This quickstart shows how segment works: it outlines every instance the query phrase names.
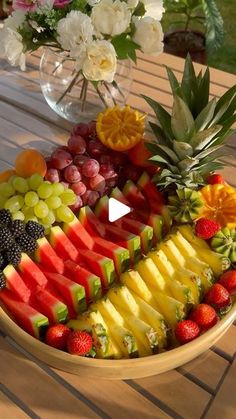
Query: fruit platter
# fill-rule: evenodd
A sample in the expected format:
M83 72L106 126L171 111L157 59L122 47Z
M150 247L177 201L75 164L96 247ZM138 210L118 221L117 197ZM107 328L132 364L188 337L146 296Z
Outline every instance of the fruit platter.
M227 330L236 318L236 190L220 175L222 148L233 131L236 91L235 85L218 100L209 98L209 70L197 75L188 56L182 81L179 83L171 69L167 70L173 97L173 109L169 114L159 103L148 97L143 97L155 114L155 121L128 106L109 108L98 114L96 121L80 123L73 127L67 142L46 153L36 149L25 149L17 155L13 169L0 173L0 328L27 351L49 365L82 376L115 379L137 378L158 374L182 365L196 357L212 346ZM111 221L111 200L131 210Z

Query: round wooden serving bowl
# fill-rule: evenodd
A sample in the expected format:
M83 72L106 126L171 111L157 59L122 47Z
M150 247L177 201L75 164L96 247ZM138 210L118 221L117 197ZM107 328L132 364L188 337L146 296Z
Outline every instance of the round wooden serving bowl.
M134 359L112 360L93 359L71 355L67 353L53 348L32 337L17 325L0 306L0 328L27 351L50 366L59 369L86 377L90 377L105 379L132 379L146 377L162 373L180 366L190 361L198 356L208 349L217 342L229 328L236 318L236 303L230 311L220 322L211 329L195 340L187 344L163 353L146 357Z

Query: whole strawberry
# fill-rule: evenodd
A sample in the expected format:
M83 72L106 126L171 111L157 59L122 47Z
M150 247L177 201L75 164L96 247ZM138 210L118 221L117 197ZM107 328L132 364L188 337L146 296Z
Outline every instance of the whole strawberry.
M184 344L189 342L193 340L198 337L200 333L200 329L197 323L191 320L183 320L177 324L175 331L175 334L176 338L180 344Z
M217 184L224 184L224 179L222 175L220 174L215 173L215 174L208 176L207 181L207 183L212 185Z
M207 304L198 304L192 311L190 315L190 319L197 323L201 330L207 330L214 326L217 322L218 321L218 317L216 312L214 308Z
M221 229L221 225L215 221L210 219L204 218L200 218L196 223L195 228L195 232L197 236L205 240L207 240L211 238Z
M210 305L214 307L217 311L228 306L231 304L231 298L229 293L225 287L219 283L215 283L210 289L205 296L205 302Z
M68 337L71 332L71 330L66 326L62 324L57 324L48 328L45 338L45 341L48 345L53 347L57 349L64 350L66 349L67 341Z
M68 338L67 343L67 349L69 353L75 355L84 356L88 354L91 350L93 346L93 341L91 335L85 331L78 331L80 330L71 332Z
M231 296L236 295L236 270L231 270L222 274L219 280L219 283L226 288Z

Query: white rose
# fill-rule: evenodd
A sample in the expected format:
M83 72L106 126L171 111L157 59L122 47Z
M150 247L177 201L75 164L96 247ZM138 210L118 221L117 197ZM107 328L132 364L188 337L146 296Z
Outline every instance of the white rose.
M135 9L137 6L139 2L139 0L127 0L127 4L129 9Z
M63 49L71 51L71 56L77 56L80 54L82 54L86 47L86 44L92 42L93 36L93 28L90 17L83 13L79 11L70 11L65 18L61 19L58 23L57 30L58 36L57 40L61 45Z
M100 81L102 80L110 83L113 81L116 71L117 63L116 52L113 46L110 42L103 40L102 41L98 40L93 42L87 46L86 57L83 64L82 70L84 75L88 80L95 81Z
M1 40L0 47L0 57L7 59L12 66L20 66L21 70L24 71L25 69L25 55L23 51L23 49L22 36L17 32L13 30L9 27L5 27L0 33Z
M99 0L87 0L87 3L92 7L99 3L101 1Z
M161 21L163 14L165 10L163 6L163 0L142 0L146 10L146 12L145 16L149 16L159 21Z
M134 17L133 21L135 25L135 32L133 37L133 41L139 45L144 53L152 55L159 55L163 50L163 31L160 22L150 17L145 17L141 19Z
M126 3L119 0L115 0L113 3L113 0L101 0L98 4L93 7L91 15L92 22L95 28L96 32L100 34L107 35L115 36L120 34L126 31L130 24L131 18L131 13Z
M15 31L19 28L21 27L25 20L25 16L26 16L25 12L21 10L15 10L17 11L13 11L12 15L7 18L4 23L4 28L9 28Z

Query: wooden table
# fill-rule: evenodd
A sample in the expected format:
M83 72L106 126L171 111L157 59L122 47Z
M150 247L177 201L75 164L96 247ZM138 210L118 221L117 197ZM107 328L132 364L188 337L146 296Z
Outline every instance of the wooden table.
M236 419L235 381L236 377L236 322L216 346L194 361L178 369L161 375L143 379L120 381L108 381L85 379L50 368L36 359L17 345L12 339L0 334L0 419L22 419L27 417L48 419L97 418L107 418L128 419L132 417L146 419L177 418L196 419L200 418L215 419ZM10 168L18 151L28 147L34 147L47 150L59 143L63 144L67 139L70 126L49 109L42 96L38 81L38 69L39 59L36 54L30 57L27 71L23 73L10 67L6 62L0 60L0 170ZM139 95L143 93L157 99L169 109L172 100L164 66L168 65L176 71L176 75L180 79L183 68L183 60L164 54L157 59L147 57L139 59L138 68L134 70L134 82L129 102L134 106L146 112L150 111ZM212 81L211 94L220 97L226 89L236 83L236 76L216 70L211 70ZM233 136L225 148L228 155L223 161L236 167L236 147ZM225 178L236 187L235 171L234 167L227 167L224 171Z

